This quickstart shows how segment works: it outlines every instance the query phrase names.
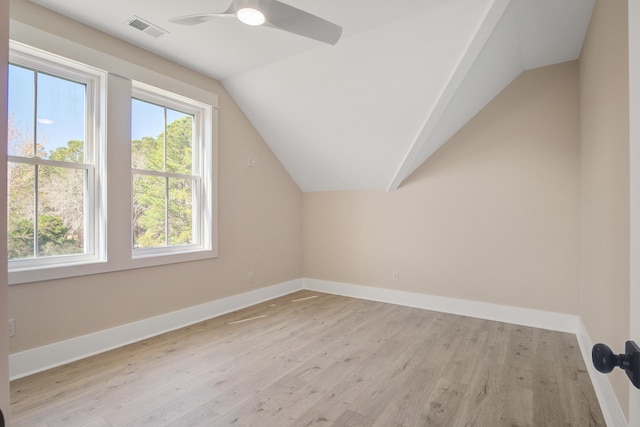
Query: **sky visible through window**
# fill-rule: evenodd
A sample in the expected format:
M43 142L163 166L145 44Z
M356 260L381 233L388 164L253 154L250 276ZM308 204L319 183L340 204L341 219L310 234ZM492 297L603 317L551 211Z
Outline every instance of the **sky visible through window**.
M9 113L12 118L12 125L18 133L31 139L35 133L38 143L43 144L47 155L57 148L66 146L71 140L85 141L85 96L86 88L84 84L71 81L11 64L9 68L9 90L8 97ZM145 136L157 138L164 130L163 108L144 102L134 102L132 106L135 119L132 124L132 139L140 139ZM185 114L167 110L167 118L168 124ZM20 153L10 152L11 156ZM37 89L37 108L36 105L36 87Z
M144 137L157 137L164 132L164 120L165 108L161 106L134 98L132 102L132 140L138 140ZM180 112L168 108L166 109L167 119L167 124L169 124L188 115L188 114Z
M85 86L81 84L10 64L9 71L9 113L12 117L14 130L31 139L35 133L38 144L44 144L45 151L49 153L59 147L66 146L69 140L85 141ZM37 103L36 100L36 87L37 89Z

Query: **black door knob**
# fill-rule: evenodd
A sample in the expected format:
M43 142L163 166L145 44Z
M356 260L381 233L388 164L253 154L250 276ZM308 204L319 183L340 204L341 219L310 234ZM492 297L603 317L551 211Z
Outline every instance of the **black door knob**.
M599 372L605 373L609 373L617 366L619 366L619 356L615 355L609 346L605 344L599 343L593 346L592 353L592 360L595 367Z
M632 341L627 341L625 347L626 353L616 355L609 346L599 343L593 346L592 351L592 360L595 367L599 372L606 373L610 373L615 367L619 367L627 373L627 375L636 388L640 388L640 348Z

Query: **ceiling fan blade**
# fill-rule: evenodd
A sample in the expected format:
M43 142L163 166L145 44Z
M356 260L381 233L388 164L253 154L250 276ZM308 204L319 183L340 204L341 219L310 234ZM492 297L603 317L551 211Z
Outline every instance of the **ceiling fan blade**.
M169 19L170 22L183 25L194 25L206 22L215 18L219 17L230 16L225 13L205 13L203 14L197 14L178 17L173 18Z
M330 44L335 45L340 38L342 33L342 27L339 26L324 19L276 0L260 0L260 10L264 15L268 25L277 28L296 34Z
M169 19L170 22L178 24L187 25L195 25L220 17L231 17L235 16L237 10L233 2L226 11L217 13L205 13L182 16Z

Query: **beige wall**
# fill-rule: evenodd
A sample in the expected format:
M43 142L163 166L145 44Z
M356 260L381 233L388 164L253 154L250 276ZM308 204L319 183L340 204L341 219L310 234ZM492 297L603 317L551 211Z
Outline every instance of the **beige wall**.
M10 341L12 353L296 278L307 277L581 315L594 342L602 340L617 345L628 338L629 211L628 206L628 98L626 1L598 1L580 61L524 72L394 192L361 191L301 193L220 83L50 12L26 0L11 0L11 18L100 50L218 93L220 98L219 189L220 254L219 259L13 286L9 290L9 316L17 319L18 335ZM628 388L624 375L616 371L610 377L623 408L627 412ZM0 330L0 405L7 405L5 349ZM260 168L246 168L247 155L260 157ZM248 271L255 270L255 283L249 283ZM0 321L6 317L0 294ZM392 271L399 271L399 281L392 281Z
M606 342L620 352L629 336L629 187L628 26L626 1L598 0L596 5L580 59L581 169L581 267L580 271L581 293L580 313L593 342ZM628 382L623 372L618 370L609 376L623 410L628 414Z
M304 277L389 288L458 298L568 313L578 313L579 192L578 173L578 103L577 62L572 62L523 73L424 164L396 192L368 191L304 193ZM399 271L399 282L392 281L392 271Z
M0 300L0 408L7 418L9 411L10 404L9 393L9 375L8 362L9 346L7 333L6 322L8 318L8 298L6 261L7 257L6 248L6 177L5 168L1 167L0 174ZM6 143L7 135L6 131L7 109L6 101L7 97L6 87L8 54L8 26L9 4L8 0L0 0L0 164L6 165Z
M302 193L219 82L167 61L39 7L26 0L11 0L11 18L68 39L83 43L107 53L154 70L163 70L166 75L212 91L219 95L219 255L217 259L11 286L9 290L10 316L16 319L17 336L11 339L11 352L17 352L248 291L302 277ZM260 167L247 168L248 155L260 158ZM256 271L253 283L249 282L249 271Z

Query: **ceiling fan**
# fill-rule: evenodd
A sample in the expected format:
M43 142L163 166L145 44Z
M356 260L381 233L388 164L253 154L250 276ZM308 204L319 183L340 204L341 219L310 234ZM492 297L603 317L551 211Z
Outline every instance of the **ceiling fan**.
M204 13L172 18L170 22L186 25L196 25L220 17L235 17L245 24L255 26L263 25L279 29L326 43L335 45L342 35L342 27L309 13L276 0L233 0L227 11L216 13Z

